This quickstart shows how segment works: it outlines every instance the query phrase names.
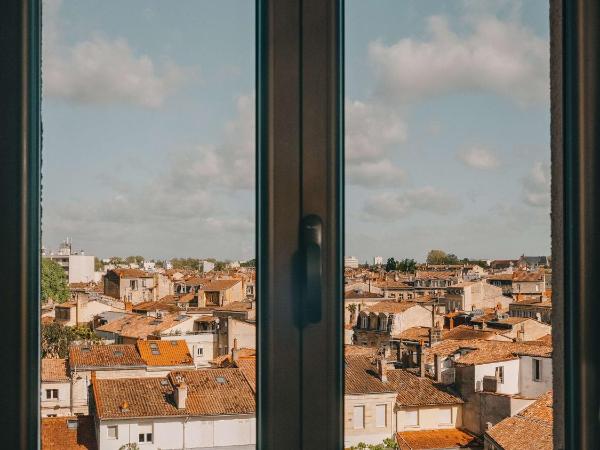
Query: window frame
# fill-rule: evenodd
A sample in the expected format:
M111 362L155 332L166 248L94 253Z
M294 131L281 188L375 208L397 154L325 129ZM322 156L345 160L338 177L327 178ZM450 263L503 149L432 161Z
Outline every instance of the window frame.
M257 170L259 187L257 197L258 317L261 325L271 312L281 320L280 325L258 331L260 342L258 361L258 443L264 448L308 448L310 441L301 440L310 433L324 437L325 448L340 448L343 443L341 357L334 348L339 330L323 330L342 320L343 310L337 305L325 305L327 324L308 334L328 337L324 342L333 373L320 357L312 361L308 372L300 373L298 362L310 355L309 336L302 340L294 316L284 309L299 304L297 293L278 308L273 302L274 288L299 288L297 246L299 213L287 218L281 212L283 197L294 197L293 206L300 210L297 172L300 148L332 131L323 132L316 121L337 129L337 143L327 139L327 166L336 174L324 192L336 213L327 227L326 240L334 245L327 249L326 284L341 290L341 275L334 279L343 247L342 127L343 111L343 5L341 0L257 0ZM600 331L593 321L597 314L600 242L593 232L600 226L600 176L600 162L595 154L600 142L596 129L600 108L600 4L594 0L550 0L552 201L553 311L555 448L600 448L600 433L597 417L600 386L595 375L600 365L600 356L593 347L600 339ZM0 112L0 173L3 220L0 224L0 241L6 256L0 262L6 297L14 300L3 305L4 320L0 349L10 370L0 372L0 384L16 387L6 391L0 416L5 447L19 449L38 449L40 438L39 304L31 299L39 299L41 122L40 117L41 0L5 0L0 7L0 86L3 102ZM326 419L317 425L301 413L302 400L315 393L299 380L318 372L328 374L319 390L316 420ZM293 169L284 169L282 159L292 156ZM273 243L279 237L287 238L288 246ZM305 114L303 123L299 111L315 113L312 119ZM269 381L284 382L270 390ZM323 97L321 105L314 96L317 91ZM321 141L312 156L324 149ZM282 339L288 347L275 343ZM282 177L292 175L286 184Z

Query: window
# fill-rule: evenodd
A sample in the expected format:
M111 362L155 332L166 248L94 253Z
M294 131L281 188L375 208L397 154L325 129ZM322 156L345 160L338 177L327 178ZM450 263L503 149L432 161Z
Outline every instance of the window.
M199 346L197 346L196 349L196 356L201 357L199 356L203 356L203 347Z
M442 408L438 410L438 424L443 425L447 425L452 424L452 408Z
M504 366L499 366L495 368L495 376L496 378L500 384L504 383Z
M542 361L539 359L534 359L536 358L532 359L532 365L533 373L532 375L533 381L541 381L542 377Z
M108 439L118 439L118 426L114 425L110 425L112 426L107 426L107 435Z
M377 405L376 406L376 427L386 427L387 423L387 405L385 404L379 404Z
M59 398L59 390L57 389L46 389L46 399L49 400L58 400Z
M130 280L130 289L134 291L137 291L138 289L138 280Z
M138 424L138 442L141 443L152 443L153 441L153 425L151 424Z
M419 425L419 410L417 409L408 409L404 411L404 425L407 427L418 427Z
M354 406L353 409L353 416L352 420L353 428L356 429L363 429L364 427L364 413L365 407L362 405L358 406Z

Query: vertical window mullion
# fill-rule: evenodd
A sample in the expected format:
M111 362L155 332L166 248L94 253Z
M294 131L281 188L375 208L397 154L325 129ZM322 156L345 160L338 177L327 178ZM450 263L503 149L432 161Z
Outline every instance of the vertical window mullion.
M339 46L341 8L339 0L259 0L257 11L258 46L257 101L257 194L258 346L258 447L266 449L293 449L340 448L343 441L341 342L341 220L340 77ZM304 287L304 255L300 240L302 218L311 214L318 215L323 223L321 255L321 301L320 321L309 324L305 323L306 299L301 298Z

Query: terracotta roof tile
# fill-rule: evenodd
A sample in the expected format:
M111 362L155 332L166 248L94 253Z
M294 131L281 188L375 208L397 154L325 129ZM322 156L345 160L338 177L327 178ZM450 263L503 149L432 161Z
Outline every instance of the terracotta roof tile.
M137 347L141 357L148 366L172 366L193 365L193 359L189 351L187 344L185 340L138 340Z
M387 372L388 382L398 393L397 395L396 404L401 407L444 405L463 403L463 401L458 394L453 392L448 388L440 384L437 384L429 378L425 377L420 377L413 373L403 369L394 369Z
M203 287L203 291L221 291L229 289L233 287L242 281L238 279L229 279L227 280L213 280L207 285Z
M227 369L208 369L171 372L167 378L97 379L93 385L96 413L100 419L109 419L133 417L188 416L205 416L247 414L255 414L255 400L253 391L239 368L229 368ZM174 385L179 380L184 381L188 389L186 408L178 410L173 399Z
M351 355L345 354L345 393L350 395L374 393L394 393L394 388L387 383L382 382L378 375L375 358L367 355Z
M542 396L531 405L517 415L505 419L497 424L486 432L487 437L492 439L505 450L551 450L553 447L553 424L552 393L548 392Z
M418 303L409 301L395 302L397 301L383 301L375 304L366 308L362 310L366 312L381 313L401 313L411 308L416 306L420 306Z
M239 368L251 387L253 392L256 393L256 358L241 358L235 363Z
M96 439L94 422L92 416L80 416L78 417L63 417L41 418L41 446L42 450L98 450ZM70 427L69 424L76 424L76 426Z
M76 370L87 370L101 368L115 368L119 367L134 368L141 368L146 366L146 364L139 354L135 346L130 344L114 344L110 345L86 345L72 346L69 351L69 358L71 369Z
M519 355L526 355L544 357L550 357L552 354L552 347L541 345L532 345L522 342L509 342L490 340L481 340L477 339L469 340L447 339L435 344L431 347L425 349L425 362L432 365L435 353L445 358L454 354L461 350L468 350L465 354L456 359L456 365L461 366L476 365L508 360L517 359Z
M59 359L43 358L41 362L41 382L62 381L69 381L70 379L68 371L68 361L65 359Z
M463 448L471 444L475 444L477 438L465 431L457 429L441 429L437 430L413 431L397 432L396 439L400 450L429 450Z
M121 268L117 269L113 269L108 272L113 272L121 278L153 278L153 275L139 269Z
M182 317L186 320L193 320L193 318L177 312L169 314L166 314L159 318L143 315L129 315L120 319L115 320L97 328L100 331L115 333L125 337L144 339L148 336L158 334L183 322Z
M542 271L528 272L530 271L515 271L512 278L513 282L538 282L543 281L544 276L544 272Z

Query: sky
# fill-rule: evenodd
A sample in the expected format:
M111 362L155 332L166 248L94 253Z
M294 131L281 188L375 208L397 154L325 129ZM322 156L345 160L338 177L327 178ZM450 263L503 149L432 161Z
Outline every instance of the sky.
M137 254L151 258L198 257L249 259L254 253L254 2L250 0L126 0L44 0L43 57L43 242L51 250L68 235L76 248L102 257ZM423 260L428 250L436 247L465 258L513 258L523 254L550 254L549 183L549 88L548 1L460 0L450 1L346 0L346 120L346 253L365 261L377 255Z

